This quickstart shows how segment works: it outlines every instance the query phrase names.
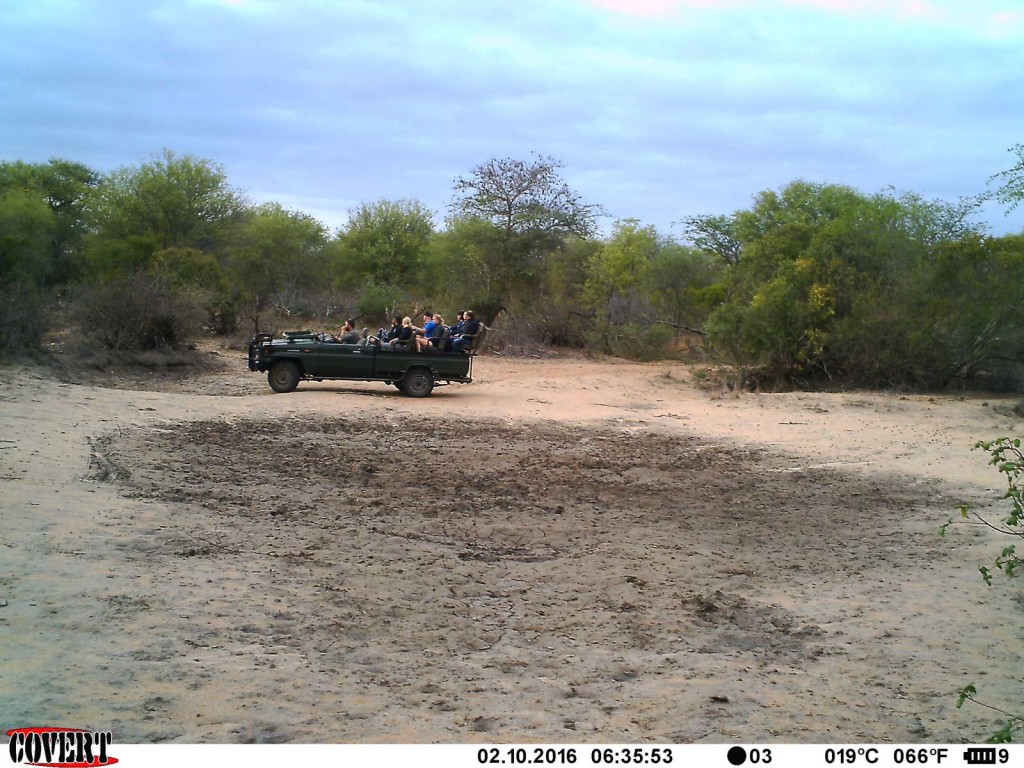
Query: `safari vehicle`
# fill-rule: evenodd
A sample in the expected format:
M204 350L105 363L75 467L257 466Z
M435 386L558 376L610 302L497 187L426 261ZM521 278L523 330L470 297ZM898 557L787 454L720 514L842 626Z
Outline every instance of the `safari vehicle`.
M283 338L276 339L270 334L257 334L248 343L248 366L251 371L267 372L269 385L277 393L293 392L301 380L381 381L395 386L406 395L413 397L427 397L437 385L472 382L472 362L482 336L475 339L467 352L399 351L371 343L342 344L325 334L306 331L284 332Z

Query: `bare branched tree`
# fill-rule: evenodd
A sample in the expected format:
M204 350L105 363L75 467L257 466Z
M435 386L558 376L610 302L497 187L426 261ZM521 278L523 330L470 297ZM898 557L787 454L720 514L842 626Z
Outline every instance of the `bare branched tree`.
M508 237L534 232L589 237L595 233L597 217L605 214L601 206L584 203L580 194L571 188L558 174L564 164L550 157L535 155L531 162L509 158L490 160L474 168L468 176L456 178L454 185L455 195L452 206L458 214L487 219L504 230Z

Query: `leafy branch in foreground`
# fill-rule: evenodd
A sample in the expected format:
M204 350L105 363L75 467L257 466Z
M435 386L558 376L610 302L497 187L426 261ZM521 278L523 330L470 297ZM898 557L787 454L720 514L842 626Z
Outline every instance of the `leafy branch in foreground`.
M959 507L962 519L971 519L1001 534L1024 539L1024 452L1021 447L1021 438L1004 438L991 441L978 441L974 447L983 449L990 454L989 464L994 466L1007 478L1007 491L999 498L1010 500L1010 512L1006 517L995 523L985 518L965 504ZM986 741L992 743L1007 743L1012 741L1014 733L1024 732L1024 714L1014 713L992 705L976 698L977 690L971 683L960 690L956 706L960 709L966 700L998 713L1006 719L1000 729ZM1015 543L1004 547L994 561L996 568L1010 578L1016 577L1024 564L1024 559L1017 554ZM983 564L978 568L987 586L993 585L993 571ZM940 528L940 536L944 536L947 528L953 523L952 517Z
M983 525L1003 535L1024 539L1024 451L1021 447L1021 438L1003 438L990 441L978 441L974 447L983 449L990 454L989 464L996 466L999 472L1006 475L1008 488L1000 498L1009 500L1011 505L1010 514L995 524L974 511L966 504L960 505L959 510L963 519L973 519ZM996 567L1008 577L1016 577L1024 564L1024 559L1016 551L1016 543L1005 546L994 562ZM987 585L992 586L992 571L986 566L980 566L979 570ZM940 528L940 536L944 536L946 529L954 520L950 520Z
M973 684L969 684L959 691L956 707L960 709L966 700L998 713L1007 719L1000 728L985 741L988 743L1012 743L1014 732L1024 730L1024 717L979 700L975 696L977 689Z

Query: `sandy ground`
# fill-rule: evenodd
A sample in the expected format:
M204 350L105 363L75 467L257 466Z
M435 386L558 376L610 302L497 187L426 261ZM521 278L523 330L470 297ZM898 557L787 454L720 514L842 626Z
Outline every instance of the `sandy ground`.
M975 742L993 732L994 715L975 705L956 710L956 690L971 681L993 702L1019 701L1024 672L1023 602L1014 584L985 588L976 570L1002 544L978 526L959 525L939 539L938 528L965 501L994 510L1001 481L973 442L1024 430L1008 399L871 393L738 395L699 390L681 365L479 357L473 385L440 388L427 400L412 400L380 384L308 383L290 395L275 395L236 353L228 370L176 381L142 375L112 387L58 380L46 368L0 368L0 513L4 533L0 555L0 722L5 728L46 725L112 729L117 742Z

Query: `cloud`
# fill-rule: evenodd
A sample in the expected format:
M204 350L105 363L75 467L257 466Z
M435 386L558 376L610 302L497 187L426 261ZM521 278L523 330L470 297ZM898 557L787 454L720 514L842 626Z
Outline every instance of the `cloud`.
M794 7L804 7L851 16L870 15L880 15L911 19L938 19L943 15L939 7L932 3L924 0L783 0L783 4Z
M741 4L741 0L589 0L595 6L626 15L644 18L662 18L674 15L684 9L699 9L704 10L734 7Z
M686 11L720 12L736 9L767 13L783 11L787 8L806 8L848 15L887 15L903 17L934 18L940 15L939 9L932 3L925 0L773 0L769 1L763 0L585 0L594 6L618 13L645 18L663 18L678 15Z
M41 161L58 154L107 170L145 160L162 147L222 162L232 182L259 197L310 210L335 227L360 200L416 198L443 215L455 177L494 156L528 157L533 150L565 161L565 176L589 200L605 204L615 217L633 216L663 228L687 214L728 211L746 205L754 193L799 178L849 183L872 192L887 185L954 196L980 191L987 176L1003 168L1005 148L1022 140L1017 127L1024 124L1017 73L1024 67L1024 48L989 36L989 24L1010 28L1020 20L994 1L971 5L972 24L952 24L953 4L931 0L923 10L942 7L947 17L910 16L914 3L866 3L866 17L838 0L623 3L595 0L559 4L530 0L507 6L439 0L430 3L306 0L285 4L251 0L136 3L128 0L41 0L5 17L12 31L0 53L0 69L10 74L0 84L0 158Z
M990 38L996 40L1006 40L1024 37L1024 11L1012 10L1003 10L993 14L988 21L987 32Z
M881 21L903 25L924 24L933 29L943 27L961 32L966 31L994 39L1018 36L1024 32L1024 12L1005 0L974 0L968 4L961 0L580 0L584 5L640 20L660 21L683 20L691 22L695 15L752 14L763 19L773 17L792 20L791 12L806 12L850 20Z

